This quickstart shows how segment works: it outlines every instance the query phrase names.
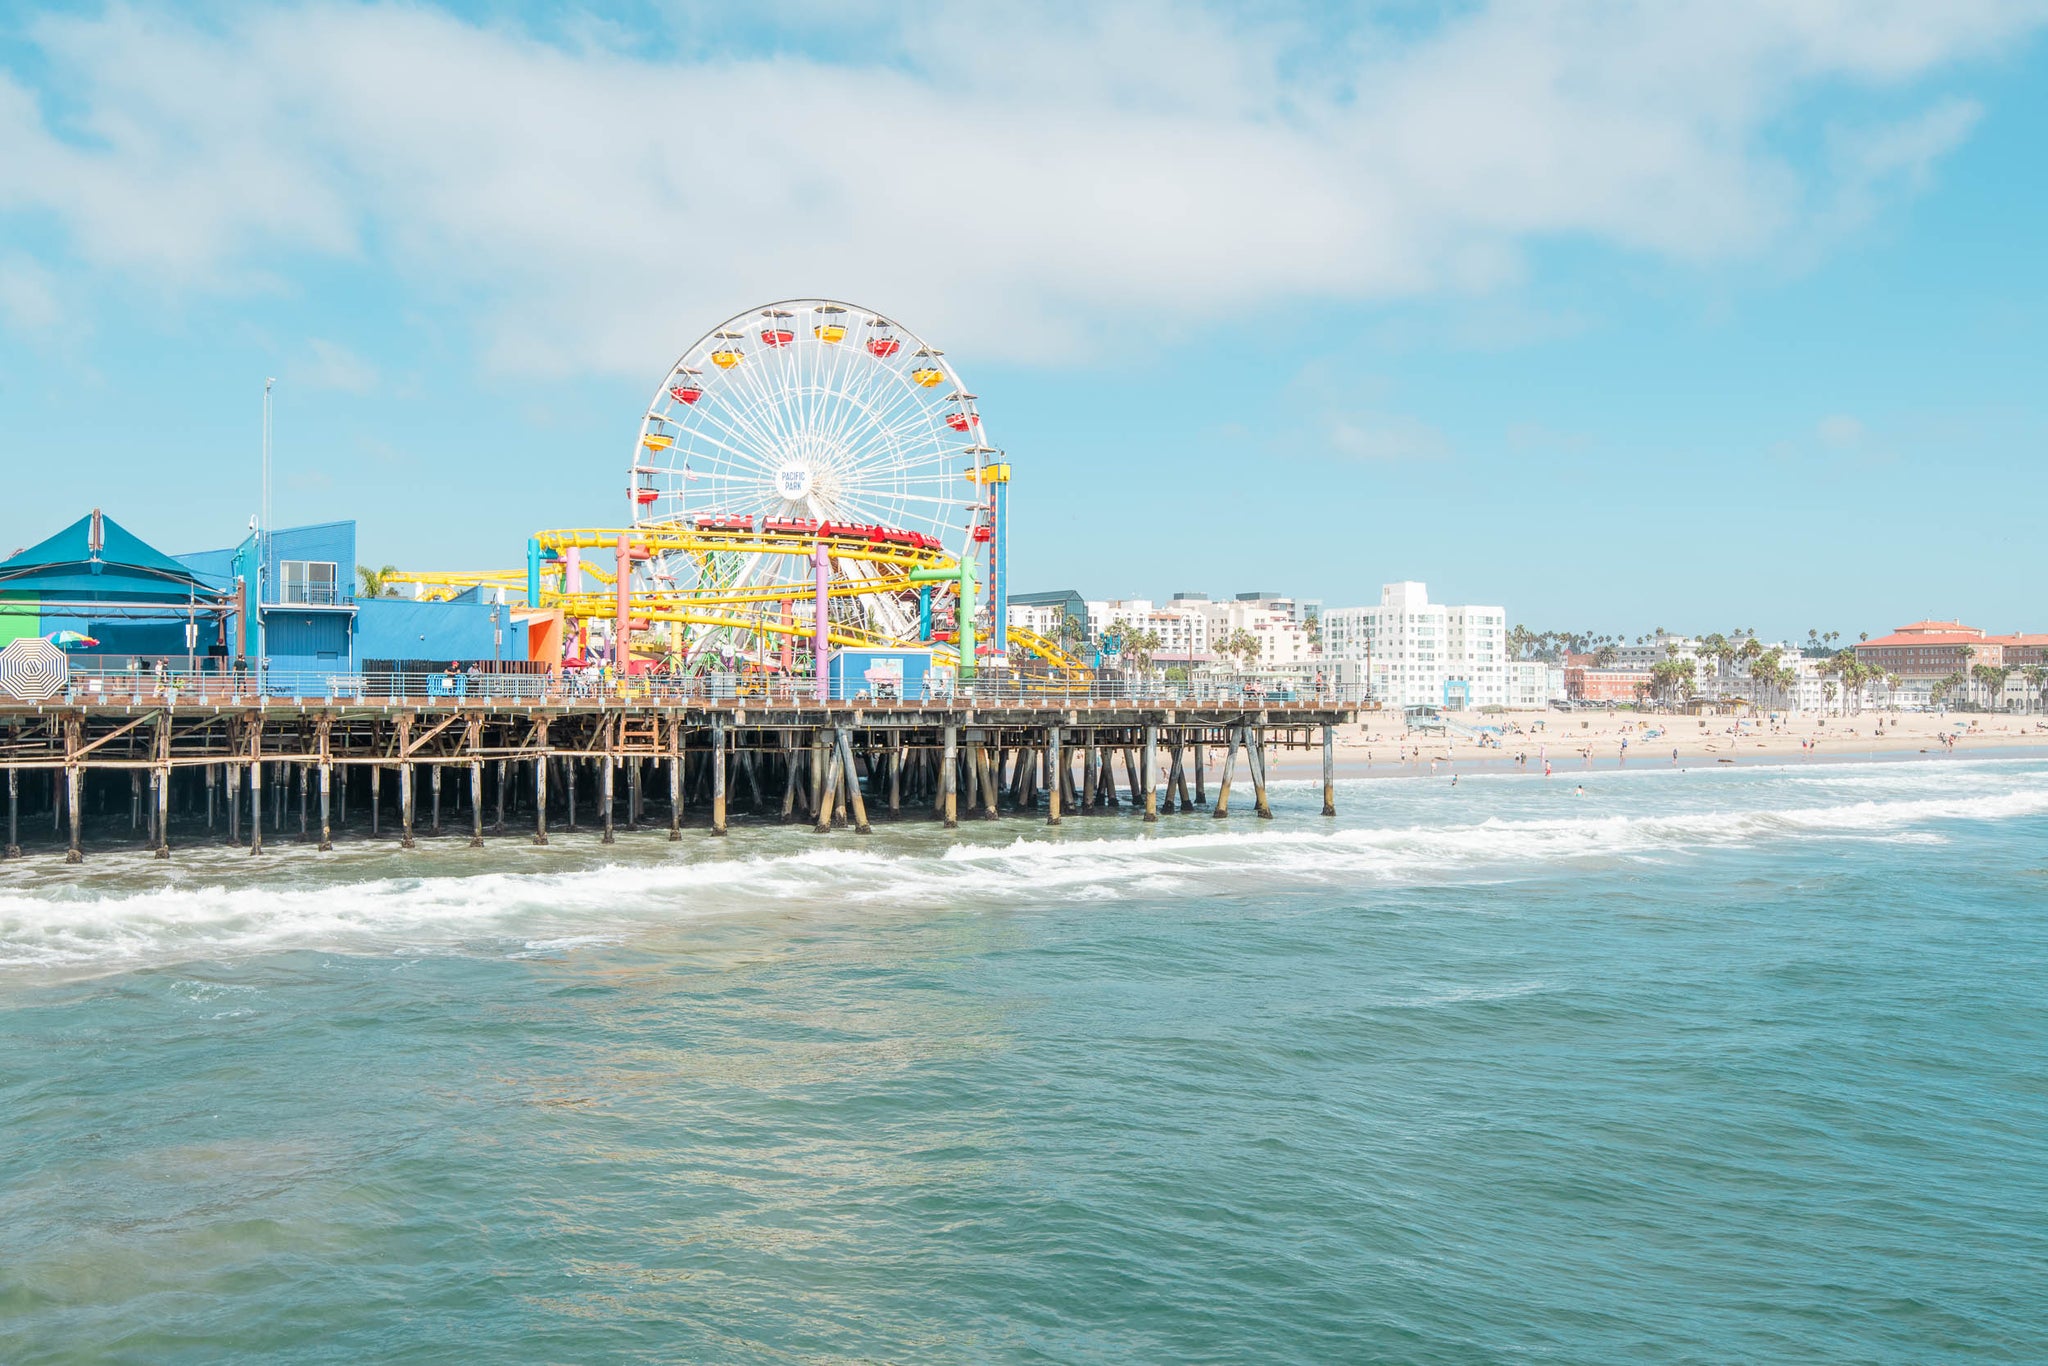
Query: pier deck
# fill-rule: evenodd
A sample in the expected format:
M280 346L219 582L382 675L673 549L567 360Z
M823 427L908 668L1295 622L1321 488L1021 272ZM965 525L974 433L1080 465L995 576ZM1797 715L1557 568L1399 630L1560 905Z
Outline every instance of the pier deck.
M1147 819L1209 807L1208 763L1221 750L1213 816L1227 817L1240 753L1256 816L1269 816L1265 761L1270 746L1322 747L1325 815L1334 814L1333 726L1356 718L1356 706L1340 702L1073 697L819 702L792 697L715 699L395 696L322 700L135 693L125 697L0 704L0 768L6 773L6 857L21 857L24 821L70 862L81 861L95 833L170 856L172 836L265 848L265 830L327 849L341 837L393 835L409 848L419 830L467 829L471 846L512 831L545 845L551 825L600 827L607 842L621 826L665 825L671 839L695 825L725 836L735 813L867 832L870 808L945 822L1040 814L1046 822L1131 802Z

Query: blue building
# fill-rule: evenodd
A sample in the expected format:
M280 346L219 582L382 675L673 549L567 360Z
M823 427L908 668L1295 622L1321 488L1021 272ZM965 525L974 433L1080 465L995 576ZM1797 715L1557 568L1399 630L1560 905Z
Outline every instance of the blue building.
M841 648L832 651L829 658L828 681L830 696L835 699L915 700L925 698L932 683L933 656L930 650L887 648Z
M390 598L365 598L357 601L356 650L365 670L411 672L444 667L447 663L491 660L514 661L526 659L527 631L523 625L514 630L509 605L484 601L480 590L472 588L448 600L430 601Z
M420 601L387 597L359 598L356 593L356 524L349 520L278 529L259 539L252 534L237 546L176 557L198 576L225 582L243 603L237 645L249 659L264 657L270 671L288 673L350 673L444 667L447 663L526 659L526 631L513 629L508 605L486 602L474 588L448 601ZM248 610L260 583L260 601Z

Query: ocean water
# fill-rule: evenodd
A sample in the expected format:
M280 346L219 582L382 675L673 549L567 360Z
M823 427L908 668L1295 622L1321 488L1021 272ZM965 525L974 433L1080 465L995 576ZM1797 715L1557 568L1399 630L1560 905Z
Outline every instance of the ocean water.
M1307 783L1276 788L1277 820L1071 818L1058 833L1022 817L945 834L919 819L863 837L741 825L728 840L648 834L400 852L387 843L264 857L184 847L168 867L116 852L69 870L48 856L0 869L0 1361L1411 1362L2040 1361L2048 1358L2048 764L1944 758L1909 763L1346 781L1332 821Z

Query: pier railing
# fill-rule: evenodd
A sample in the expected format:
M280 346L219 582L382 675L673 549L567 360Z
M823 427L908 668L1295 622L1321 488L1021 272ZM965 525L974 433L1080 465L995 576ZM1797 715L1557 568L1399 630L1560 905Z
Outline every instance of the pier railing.
M820 702L815 681L715 673L683 677L640 675L619 679L568 672L559 675L470 672L375 673L284 671L156 671L73 672L62 694L51 702L122 705L244 705L263 700L344 705L483 703L588 703L630 705L695 705L723 703L802 707ZM1082 682L1006 674L992 675L947 687L861 685L849 690L834 686L827 701L870 705L1045 706L1122 703L1155 706L1241 705L1262 707L1298 703L1346 706L1370 705L1359 687L1286 687L1256 680L1159 681L1097 678Z

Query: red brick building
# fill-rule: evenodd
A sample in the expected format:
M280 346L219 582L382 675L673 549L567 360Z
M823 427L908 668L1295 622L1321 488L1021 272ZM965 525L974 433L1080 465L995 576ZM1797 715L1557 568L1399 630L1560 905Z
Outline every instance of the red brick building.
M1888 635L1863 642L1854 647L1858 661L1898 675L1903 679L1942 679L1959 672L1967 674L1973 666L2022 667L2043 663L2048 651L2048 634L1988 635L1984 630L1954 621L1927 620L1903 625Z
M1641 700L1651 681L1650 674L1641 670L1629 670L1598 667L1594 655L1567 655L1564 674L1566 696L1572 700L1596 703L1633 703Z

